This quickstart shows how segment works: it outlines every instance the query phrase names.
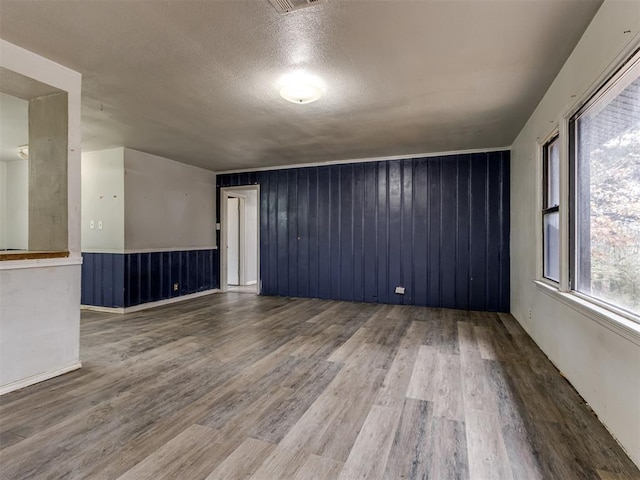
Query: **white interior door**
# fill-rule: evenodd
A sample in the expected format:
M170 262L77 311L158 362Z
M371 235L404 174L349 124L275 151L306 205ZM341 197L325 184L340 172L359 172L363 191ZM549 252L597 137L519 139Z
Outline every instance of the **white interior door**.
M229 197L227 203L227 285L239 285L240 281L239 271L240 267L240 203L238 198Z

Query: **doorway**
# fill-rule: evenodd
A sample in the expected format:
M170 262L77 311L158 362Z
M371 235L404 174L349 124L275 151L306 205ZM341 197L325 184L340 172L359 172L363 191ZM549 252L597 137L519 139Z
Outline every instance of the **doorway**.
M221 188L221 229L220 282L221 290L260 294L259 249L259 185Z

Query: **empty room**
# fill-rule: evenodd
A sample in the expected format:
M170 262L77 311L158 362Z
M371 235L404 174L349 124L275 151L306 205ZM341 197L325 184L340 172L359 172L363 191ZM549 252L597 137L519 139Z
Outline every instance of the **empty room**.
M640 480L640 1L623 0L0 0L0 479L354 480L359 479L583 480Z

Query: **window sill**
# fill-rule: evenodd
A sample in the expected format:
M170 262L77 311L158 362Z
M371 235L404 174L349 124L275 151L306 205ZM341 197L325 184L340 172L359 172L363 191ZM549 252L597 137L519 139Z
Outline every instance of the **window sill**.
M69 266L82 264L82 257L78 254L71 254L68 252L32 252L22 251L9 254L2 253L3 258L0 261L0 270L14 270L34 268L57 267ZM19 253L22 255L17 255Z
M13 251L9 250L0 252L0 261L32 260L35 259L62 258L69 257L69 252L65 251L39 251L17 250Z
M554 299L557 300L593 321L597 323L637 345L640 346L640 324L615 313L605 308L583 299L572 293L565 292L561 292L554 286L539 280L534 282L539 290Z

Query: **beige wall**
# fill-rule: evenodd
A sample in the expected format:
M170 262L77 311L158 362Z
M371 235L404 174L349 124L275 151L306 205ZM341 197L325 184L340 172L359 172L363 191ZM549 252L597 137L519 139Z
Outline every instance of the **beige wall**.
M169 159L126 148L124 150L125 184L125 250L138 250L200 248L211 248L215 246L215 205L216 181L214 172L180 163Z
M121 147L112 149L82 153L82 250L89 252L125 252L129 251L200 248L210 248L215 246L215 173L168 159L126 148ZM98 228L101 220L103 229ZM92 219L95 225L91 229Z

